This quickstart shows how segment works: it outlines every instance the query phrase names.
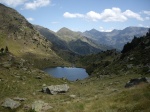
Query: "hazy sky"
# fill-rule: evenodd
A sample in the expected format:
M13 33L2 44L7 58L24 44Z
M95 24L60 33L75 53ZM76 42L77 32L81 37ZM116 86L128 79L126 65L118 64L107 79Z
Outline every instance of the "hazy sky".
M129 26L135 26L150 27L150 0L0 0L0 3L2 3L17 10L19 12L30 22L33 24L41 25L54 31L58 31L60 28L65 27L75 31L82 31L89 30L94 28L100 31L110 31L114 29L122 29Z

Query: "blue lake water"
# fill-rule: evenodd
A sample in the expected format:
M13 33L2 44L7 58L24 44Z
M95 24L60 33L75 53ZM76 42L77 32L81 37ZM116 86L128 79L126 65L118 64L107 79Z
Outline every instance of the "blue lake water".
M89 76L85 69L81 68L75 68L61 67L57 67L53 68L48 68L44 69L44 71L53 76L57 78L65 78L69 80L70 81L74 81L78 79L81 80L87 78Z

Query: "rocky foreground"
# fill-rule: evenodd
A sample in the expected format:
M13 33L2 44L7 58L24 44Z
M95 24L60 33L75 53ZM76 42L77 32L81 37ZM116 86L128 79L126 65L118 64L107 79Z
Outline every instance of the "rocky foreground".
M42 71L31 66L26 60L22 59L16 59L14 58L10 59L11 55L9 53L2 58L1 56L0 73L0 86L1 90L0 95L0 112L13 112L11 111L19 112L34 112L32 111L41 112L89 112L118 111L124 112L126 111L130 112L137 111L143 111L147 112L150 110L149 106L150 100L150 92L149 94L150 89L149 78L141 78L140 79L141 75L135 74L120 75L108 76L106 75L102 77L93 77L86 79L82 81L70 82L66 80L62 79L56 79L46 74Z

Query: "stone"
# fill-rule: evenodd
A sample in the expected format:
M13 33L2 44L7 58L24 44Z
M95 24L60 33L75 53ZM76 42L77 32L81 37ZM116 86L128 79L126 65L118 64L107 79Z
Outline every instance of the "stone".
M125 88L127 88L140 84L142 82L149 83L150 82L150 78L146 78L145 77L141 78L138 78L132 79L126 83Z
M0 82L5 80L1 78L0 77Z
M27 99L25 98L16 97L12 99L15 99L13 100L21 101L25 101Z
M23 67L26 61L27 60L21 59L20 62L20 66Z
M74 99L75 97L76 99L76 95L69 95L70 97Z
M22 70L27 71L27 68L22 68Z
M9 68L13 65L12 64L8 62L4 62L2 66L5 68Z
M38 79L42 79L41 76L37 76L34 78Z
M42 92L54 95L60 93L64 93L68 91L69 90L69 86L67 84L64 84L60 85L53 85L45 87L42 88Z
M150 78L146 77L147 82L150 83Z
M17 108L22 104L20 102L12 100L13 99L7 98L6 98L4 102L2 104L3 107L7 107L13 109Z
M47 85L45 83L41 86L45 87Z
M129 69L133 67L133 64L129 64L128 63L127 68L129 68Z
M45 101L37 100L39 101L35 101L32 105L32 110L33 110L37 112L44 112L48 110L49 109L54 108L52 107L47 103L43 102Z

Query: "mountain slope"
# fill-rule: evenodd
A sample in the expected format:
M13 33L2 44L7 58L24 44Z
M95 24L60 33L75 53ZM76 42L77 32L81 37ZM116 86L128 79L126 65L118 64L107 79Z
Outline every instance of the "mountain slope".
M89 39L81 35L81 33L72 31L70 29L64 28L60 29L57 33L55 33L46 28L36 25L35 24L35 28L44 36L53 43L53 49L58 50L55 52L60 52L60 50L63 50L63 52L68 51L66 52L74 53L79 55L83 55L95 53L99 52L103 50L105 50L108 48L105 46L99 45L99 46L94 43Z
M150 75L150 31L145 35L147 36L142 36L138 38L136 37L129 43L127 43L124 47L122 51L122 53L117 52L114 50L108 50L108 51L93 55L90 55L85 57L81 57L79 61L80 62L81 62L84 67L88 69L87 70L90 74L94 74L98 76L105 75L112 75L127 74L134 73L144 75Z
M89 31L83 32L83 35L87 37L100 44L102 43L113 47L117 49L118 49L122 50L123 46L128 42L132 42L131 41L134 37L135 36L143 36L148 30L148 28L138 27L128 27L122 30L114 30L111 32L101 32L94 29L93 29Z
M1 4L0 5L0 44L0 48L4 48L7 46L10 52L14 54L15 56L27 59L33 63L34 65L35 66L40 67L48 66L52 65L53 66L58 63L63 63L62 59L58 56L56 54L51 48L53 44L44 37L36 30L34 28L25 18L16 11ZM48 59L50 61L48 62L43 62L44 59ZM54 61L55 63L55 64L53 63Z
M80 49L81 47L82 50L85 49L83 54L88 54L95 53L105 50L109 49L109 47L104 45L100 44L99 45L95 43L95 42L88 38L84 36L83 36L81 32L75 32L69 29L64 27L65 28L61 28L56 34L58 35L58 37L67 42L69 46L71 49L75 47L75 46L79 48L74 48L76 49ZM78 50L76 51L74 51L80 54L82 53ZM81 41L83 44L83 45L84 46L81 45ZM83 49L82 47L85 46L84 47Z
M55 32L52 31L48 29L38 25L34 25L35 28L45 37L46 37L46 39L52 42L55 50L55 47L57 47L57 49L68 50L69 50L67 46L67 43L59 38L60 37L56 36Z

